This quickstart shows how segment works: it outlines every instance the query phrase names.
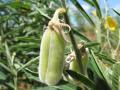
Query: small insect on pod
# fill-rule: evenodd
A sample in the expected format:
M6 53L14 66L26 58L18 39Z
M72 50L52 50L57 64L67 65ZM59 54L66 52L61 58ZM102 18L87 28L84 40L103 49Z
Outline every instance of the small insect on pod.
M64 8L60 8L58 9L57 9L52 19L51 20L50 22L49 20L48 26L44 33L41 41L40 52L39 66L38 68L40 81L43 83L47 84L48 85L56 85L58 83L62 76L64 65L64 56L65 44L65 40L63 35L64 31L63 33L63 27L68 27L70 29L69 25L60 22L59 15L60 13L64 13L65 11L65 9Z

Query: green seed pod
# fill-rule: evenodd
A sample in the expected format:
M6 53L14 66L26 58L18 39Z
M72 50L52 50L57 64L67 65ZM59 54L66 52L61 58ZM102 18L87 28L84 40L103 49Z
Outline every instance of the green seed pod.
M88 60L88 58L86 50L84 46L84 43L80 43L79 45L78 43L78 47L81 53L81 57L83 68L84 74L86 75L87 66ZM74 71L78 73L80 73L80 68L78 62L77 63L75 52L72 52L69 56L68 54L68 58L70 58L70 62L71 60L69 67L69 69Z
M78 73L80 73L80 68L76 59L75 52L72 52L71 55L70 53L66 59L66 62L69 64L68 69L74 71ZM68 76L71 81L76 81L70 76Z
M38 71L39 69L39 77L41 82L44 82L46 74L48 62L49 54L50 40L50 35L51 31L50 30L46 30L44 33L41 43L40 50L40 57Z
M81 53L81 59L82 61L84 74L87 75L87 71L88 59L87 49L85 47L84 42L80 42L82 43L78 44L78 47Z
M72 52L70 53L72 54L69 54L66 60L68 63L69 61L69 65L68 69L76 72L78 73L82 72L79 70L81 70L79 65L76 59L76 56L74 51ZM84 48L84 43L80 43L78 46L79 51L80 49L81 54L81 58L83 66L84 75L87 76L86 70L87 68L88 58L85 47ZM83 84L78 80L75 79L69 75L68 74L68 79L75 84L79 85L82 89L83 90L85 90L84 85L85 84Z
M39 75L40 81L49 85L54 85L58 83L62 76L62 74L64 66L64 55L65 45L65 41L61 33L61 28L62 30L61 26L64 24L62 22L62 25L59 21L58 15L61 11L61 9L59 9L54 15L54 16L50 22L49 22L47 30L45 31L41 42L40 51L40 57L38 71L39 69Z
M63 70L64 62L64 54L65 46L64 39L60 36L62 35L60 35L54 31L52 31L51 34L49 53L48 66L47 72L46 75L46 82L49 86L49 84L55 85L61 78Z
M70 63L70 68L69 69L74 71L78 73L80 73L80 69L78 63L76 59L72 59L74 60Z

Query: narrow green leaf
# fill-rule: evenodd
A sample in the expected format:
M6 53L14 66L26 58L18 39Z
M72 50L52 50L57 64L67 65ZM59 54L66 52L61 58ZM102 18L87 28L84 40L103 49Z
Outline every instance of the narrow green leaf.
M116 14L120 16L120 12L119 12L114 9L113 10Z
M36 7L35 6L36 11L37 11L44 17L49 20L52 18L50 17L41 10L40 8Z
M7 56L8 62L11 66L11 57L9 49L7 43L5 43L6 54Z
M22 9L23 8L29 10L31 6L31 4L27 2L22 3L24 2L22 2L18 2L14 1L9 3L6 5L16 9L21 8Z
M81 74L79 74L71 70L66 70L67 73L76 80L80 81L82 83L87 86L87 87L92 88L95 86L94 82L93 82L85 76Z
M27 47L28 49L32 48L31 49L40 47L39 46L39 44L38 43L34 43L30 42L31 43L19 43L15 45L13 45L9 48L11 49L15 49L20 50L22 48L23 49L24 47L24 51Z
M86 2L90 5L94 7L94 3L90 0L83 0Z
M115 64L113 63L118 62L116 60L109 57L103 54L97 53L95 53L96 57L97 55L98 57L103 59L111 63L111 64Z
M62 80L62 84L57 85L53 86L51 86L43 85L35 88L35 90L76 90L76 86L67 82ZM60 82L61 84L61 81Z
M6 66L6 65L1 62L0 61L0 66L4 68L6 70L12 74L14 73Z
M0 80L5 80L6 78L5 72L4 74L1 70L0 72Z
M102 16L99 4L98 4L97 0L92 0L94 4L95 8L96 6L96 11L99 18L100 18L101 20Z
M120 70L119 71L120 67L120 62L118 62L114 64L112 70L113 70L112 77L112 90L120 90L119 85Z
M62 80L59 82L60 83L55 86L55 87L59 89L66 90L75 90L77 86L67 82L67 81Z
M13 75L16 75L16 71L12 63L12 58L8 47L7 42L5 42L5 46L7 58L8 63L10 70Z
M82 39L89 42L91 41L85 36L76 30L74 29L72 29L73 33L78 36Z
M93 51L91 50L89 50L90 53L91 63L95 71L99 76L100 77L104 79L104 81L105 79L106 81L105 76L103 73L103 71L102 71L100 66L97 60Z
M90 17L83 8L80 4L80 2L79 4L77 0L71 0L71 1L78 9L81 13L89 22L92 26L96 26L95 25L91 18Z
M38 61L39 57L35 57L37 58L34 58L25 64L23 65L22 66L18 71L19 71L27 67L33 63L37 61Z
M87 42L86 44L85 42L85 47L89 47L87 48L97 46L101 44L97 42Z
M17 40L26 41L39 42L41 40L34 38L36 37L16 37L15 39Z
M13 90L14 86L12 82L8 82L5 84L11 88L11 90Z
M39 77L35 75L27 70L23 70L29 79L34 80L38 82L40 82Z

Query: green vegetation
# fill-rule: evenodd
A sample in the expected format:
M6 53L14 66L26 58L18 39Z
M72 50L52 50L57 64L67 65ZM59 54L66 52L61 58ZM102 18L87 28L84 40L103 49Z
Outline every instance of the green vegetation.
M120 90L120 69L119 71L120 65L120 24L119 26L120 20L120 12L113 8L111 9L107 4L107 0L104 0L105 7L100 7L99 0L83 0L92 8L90 12L85 11L81 4L76 0L10 0L6 1L2 0L0 2L0 90L93 90L96 85L96 79L99 77L105 81L106 81L109 86L112 90ZM65 47L65 52L64 56L65 62L61 80L54 86L49 86L41 82L40 82L38 73L39 59L40 47L42 38L45 31L47 27L49 22L53 16L54 12L60 7L64 7L66 10L65 14L60 15L60 22L68 25L72 28L69 31L68 28L64 28L65 39L69 40L67 41ZM70 69L70 65L73 59L78 61L73 64L77 63L77 67ZM75 7L75 10L71 9L71 5ZM71 52L74 52L74 55L71 55ZM117 16L112 16L114 14Z

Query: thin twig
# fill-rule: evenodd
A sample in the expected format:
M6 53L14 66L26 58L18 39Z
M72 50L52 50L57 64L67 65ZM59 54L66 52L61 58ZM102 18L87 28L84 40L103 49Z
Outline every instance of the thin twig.
M17 85L17 73L14 77L14 90L18 90Z
M72 30L70 30L69 34L71 41L72 44L75 51L76 56L77 60L77 62L80 62L78 63L80 68L80 72L83 74L85 74L85 72L84 72L82 63L81 58L81 54L78 48L74 37L73 34ZM70 23L67 13L65 13L65 17L64 15L66 23L70 25ZM66 8L66 5L65 0L61 0L63 7Z
M112 54L112 48L109 38L109 30L107 28L107 40Z

